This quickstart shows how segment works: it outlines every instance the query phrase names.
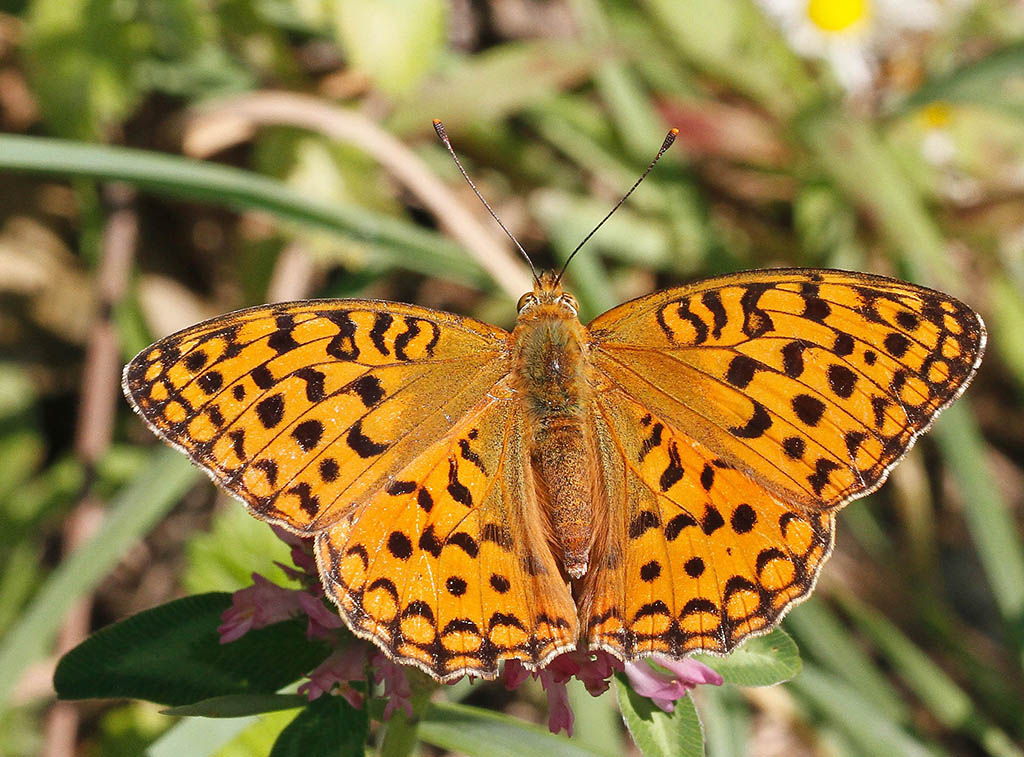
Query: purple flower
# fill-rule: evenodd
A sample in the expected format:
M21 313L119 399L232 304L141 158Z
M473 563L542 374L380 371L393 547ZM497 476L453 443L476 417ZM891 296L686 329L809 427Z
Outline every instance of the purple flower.
M308 639L317 639L336 643L337 635L333 632L344 627L344 623L337 613L333 612L325 606L321 598L305 592L301 592L298 598L301 609L308 617L307 631L306 635Z
M329 692L338 684L338 694L344 697L355 709L361 709L363 704L363 694L351 686L351 682L366 682L366 672L368 645L358 642L345 648L336 650L308 675L309 680L298 688L298 693L306 695L312 701Z
M291 558L296 567L305 573L307 577L312 578L313 585L320 586L319 574L312 551L312 539L302 537L292 532L277 526L271 526L277 536L291 547Z
M252 629L258 629L294 617L302 612L301 597L308 596L304 591L286 589L275 584L258 573L252 573L253 585L234 593L232 597L232 606L222 613L222 623L217 629L220 636L220 643L228 643L236 640Z
M512 691L516 689L530 677L530 671L517 659L510 659L505 661L503 671L504 682L507 690Z
M404 710L408 719L413 719L413 711L411 703L412 692L403 667L391 661L383 654L378 652L373 658L372 663L376 682L384 685L384 696L387 700L383 719L388 720L396 709L400 708Z
M571 737L573 733L574 715L568 700L568 693L566 687L566 680L559 680L559 674L550 672L546 669L538 671L541 683L547 695L548 703L548 726L550 731L555 734L562 730L566 731L567 735Z
M549 714L548 727L553 734L563 730L571 737L574 723L573 713L569 705L566 683L574 677L582 681L591 695L598 696L608 689L611 674L624 668L618 659L603 651L593 653L585 651L573 651L556 656L543 669L531 672L518 660L506 660L504 667L504 680L506 688L513 690L517 688L530 676L539 679L548 698Z
M723 679L719 674L701 662L689 658L678 661L656 655L648 660L626 664L625 673L632 689L637 693L652 700L656 706L668 713L673 712L675 701L686 695L688 691L700 684L722 685ZM653 667L651 662L669 672L663 672Z

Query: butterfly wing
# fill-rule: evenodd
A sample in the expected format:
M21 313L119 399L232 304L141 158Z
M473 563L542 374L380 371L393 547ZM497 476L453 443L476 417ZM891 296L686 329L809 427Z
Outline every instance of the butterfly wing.
M480 322L423 308L388 302L351 300L313 300L252 308L216 318L162 339L133 359L124 370L123 387L132 405L158 435L185 452L219 484L244 501L255 516L303 533L314 533L337 521L346 510L378 493L394 475L484 400L489 389L508 371L507 332Z
M519 659L529 668L543 667L553 656L575 647L578 631L575 606L542 532L543 519L524 460L524 422L518 402L510 391L469 414L447 439L442 439L396 474L394 481L361 509L356 509L317 537L316 552L325 586L355 633L373 640L397 661L416 665L439 680L454 680L466 673L486 678L495 677L500 659Z
M641 298L605 313L590 324L593 364L608 380L783 499L811 510L835 508L876 488L934 417L966 388L980 362L986 335L981 318L963 303L932 290L878 276L825 270L782 269L729 275Z
M833 514L841 505L876 488L937 414L963 391L979 364L986 337L981 319L963 304L938 292L876 276L839 271L782 270L734 274L645 297L611 310L590 324L592 360L600 387L593 409L608 500L609 526L598 542L599 557L584 589L581 614L590 644L628 658L661 652L677 656L694 649L725 653L749 635L768 631L792 604L807 596L831 547Z
M315 548L323 584L354 632L377 643L391 658L416 665L442 681L468 673L493 678L500 660L515 658L535 668L576 643L576 609L540 529L542 521L523 455L524 424L513 394L503 387L509 370L508 332L467 318L389 302L336 300L301 302L255 308L217 318L161 340L135 358L124 370L124 387L129 400L156 433L184 451L218 483L242 499L256 517L316 536Z

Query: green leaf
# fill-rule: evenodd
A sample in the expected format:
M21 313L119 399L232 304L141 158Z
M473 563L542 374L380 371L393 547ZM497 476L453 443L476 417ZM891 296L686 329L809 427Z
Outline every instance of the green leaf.
M434 115L442 117L450 134L456 135L469 125L481 122L493 122L532 105L549 101L557 94L587 80L604 56L590 46L563 40L506 43L464 59L453 59L443 74L432 78L412 95L403 99L388 121L389 129L399 134L422 132L430 127L424 117Z
M956 291L962 282L951 264L945 240L925 204L924 199L889 148L881 139L874 124L854 117L841 108L822 108L806 111L796 124L798 137L813 153L817 166L850 201L871 217L891 249L895 260L901 261L913 271L916 278L948 291Z
M703 757L704 749L702 727L691 698L687 696L676 701L674 711L668 714L656 706L651 699L639 695L631 689L622 675L616 675L616 692L623 719L638 748L645 757Z
M0 702L4 702L26 668L46 653L70 604L93 590L121 558L129 547L148 532L197 480L199 472L183 455L172 449L160 449L153 454L148 465L111 503L104 521L95 536L76 550L57 567L14 625L0 641Z
M281 719L286 720L260 750L249 749L247 753L266 754L276 737L294 714L287 711L276 713L226 719L204 718L183 718L170 728L146 750L147 757L178 757L185 755L200 757L227 752L239 741L248 741L253 732L261 733Z
M216 629L222 613L231 605L231 594L214 593L186 597L138 614L99 631L60 659L53 682L60 698L133 697L171 705L183 705L227 694L273 693L315 667L329 652L324 645L306 640L304 623L297 619L250 631L238 641L221 645Z
M864 697L852 687L838 678L808 664L798 676L786 688L799 695L810 708L821 713L831 725L839 729L857 748L859 753L871 755L904 755L908 757L930 757L937 753L931 750L923 743L909 734L885 711L879 708L877 703Z
M1019 85L1021 72L1024 65L1024 43L1018 43L996 51L981 59L926 82L896 108L895 115L900 116L933 102L941 102L977 105L1004 112L1018 118L1024 115L1024 96Z
M360 0L335 0L335 33L354 68L366 74L382 91L394 95L404 94L430 73L440 58L446 43L446 3L441 0L375 0L371 3Z
M996 602L1009 627L1013 642L1017 645L1018 661L1024 666L1024 551L1009 503L1005 500L986 456L986 447L976 420L965 403L959 402L945 410L933 432L947 466L968 506L964 508L964 517Z
M342 697L324 695L309 704L284 730L274 745L269 757L317 757L321 755L348 755L360 757L364 754L369 726L366 707L357 711Z
M978 709L967 692L954 681L927 655L881 614L852 596L843 596L842 603L859 629L872 639L886 658L893 671L921 701L936 720L949 728L962 731L975 737L990 754L1020 757L1024 752L1013 745L1011 737L989 722L984 713Z
M726 657L718 657L710 655L695 655L694 658L709 666L721 675L725 682L743 686L767 686L790 680L800 672L802 664L798 648L792 638L782 629L777 628L769 634L749 639Z
M617 745L609 745L608 752L599 752L506 715L464 705L449 703L434 703L428 709L419 727L419 734L422 741L448 751L491 757L514 757L530 755L556 754L562 757L589 757L618 754Z
M804 655L810 659L815 659L830 672L845 680L862 695L875 702L895 720L902 722L910 721L905 695L894 686L890 676L881 671L858 637L850 634L849 629L823 601L817 598L812 598L786 617L786 626L796 636Z
M130 7L113 3L95 3L88 0L38 0L30 5L25 56L35 95L51 130L69 136L92 140L126 115L141 95L133 79L133 71L142 54L140 28L131 15Z
M162 711L164 715L218 718L232 718L303 707L309 702L307 697L295 694L232 694L201 700L193 704L170 708Z
M803 65L782 38L775 25L767 21L752 2L722 2L718 0L689 0L683 13L678 3L671 0L646 0L642 5L657 23L680 54L700 70L729 83L738 90L749 95L770 111L778 115L791 115L816 95L816 90Z
M17 135L0 134L0 169L19 170L66 177L81 176L103 180L123 180L151 192L203 202L211 202L235 208L263 210L285 220L343 235L355 241L373 245L373 257L376 264L389 263L432 275L441 269L447 277L475 286L485 285L490 279L460 247L440 235L399 219L353 206L337 207L320 202L281 183L253 173L222 165L130 148L80 144L68 141Z

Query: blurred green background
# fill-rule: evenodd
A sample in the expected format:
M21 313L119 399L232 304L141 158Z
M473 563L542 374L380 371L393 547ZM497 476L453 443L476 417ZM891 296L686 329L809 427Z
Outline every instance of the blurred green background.
M897 468L885 488L840 515L837 547L814 596L783 623L802 648L805 670L790 683L770 689L700 690L697 699L711 755L1019 755L1024 728L1024 559L1020 544L1024 481L1024 3L998 0L373 0L9 0L0 7L0 700L0 755L135 754L170 754L172 720L146 705L102 702L54 707L50 678L56 657L89 631L187 592L240 589L254 570L280 578L272 563L286 554L269 529L222 496L180 455L155 442L119 395L119 366L152 340L207 316L260 302L316 296L370 296L404 300L512 325L515 299L529 285L523 266L463 183L430 125L439 116L478 186L542 268L558 264L633 182L672 125L680 138L649 179L577 257L567 277L587 319L627 298L721 272L781 265L838 267L890 274L949 291L978 309L990 328L989 352L973 386ZM293 712L254 722L195 721L177 731L212 755L264 754ZM593 700L580 689L573 694L577 743L615 754L628 746L611 695ZM542 722L540 690L455 686L447 695Z

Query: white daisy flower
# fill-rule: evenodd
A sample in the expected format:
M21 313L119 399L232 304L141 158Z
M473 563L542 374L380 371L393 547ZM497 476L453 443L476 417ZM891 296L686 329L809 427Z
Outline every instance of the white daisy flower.
M851 94L862 91L872 86L881 55L908 32L923 31L936 28L944 10L957 3L943 3L939 0L757 0L763 9L778 22L793 49L803 56L824 59L829 63L839 83Z

